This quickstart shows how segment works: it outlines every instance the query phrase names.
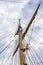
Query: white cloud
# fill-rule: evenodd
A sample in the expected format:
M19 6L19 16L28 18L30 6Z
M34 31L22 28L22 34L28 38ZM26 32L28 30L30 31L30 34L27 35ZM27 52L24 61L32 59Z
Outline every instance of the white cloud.
M24 8L26 4L27 4L29 0L24 1L26 0L22 0L21 3L14 3L8 2L0 1L0 29L2 32L7 31L5 32L10 31L15 31L13 30L17 31L14 29L14 24L10 22L12 18L12 22L14 18L15 19L19 19L21 14L22 8ZM8 23L9 22L11 23ZM6 23L7 23L7 24L6 25ZM17 24L18 24L18 23L17 22ZM13 27L12 28L12 26L13 26ZM17 27L17 26L16 25L16 27Z
M5 2L4 1L2 2L2 1L0 1L0 22L2 22L2 23L0 23L0 31L2 31L5 32L5 35L6 35L6 32L12 32L12 31L15 32L17 28L18 25L18 21L16 21L16 23L14 23L15 22L15 20L12 19L18 19L21 16L22 8L25 8L27 3L30 2L30 0L20 0L21 3ZM40 24L43 25L43 17L41 18L40 19L38 18L40 15L42 16L42 13L43 11L41 13L39 12L38 15L36 16L36 19L34 20L35 22L36 27ZM27 9L27 11L30 11L29 13L31 14L31 9L29 8L29 9ZM13 38L6 42L10 42ZM35 2L34 3L36 3L36 1L34 0ZM39 42L42 41L41 39ZM24 19L27 20L27 18ZM33 38L36 36L33 36ZM27 22L25 22L27 24ZM10 51L12 50L10 49ZM24 26L25 27L26 25ZM8 52L8 49L7 49ZM6 51L3 54L4 54ZM37 1L38 2L38 0ZM38 20L36 21L36 20ZM40 21L42 21L40 22ZM4 40L5 41L5 39ZM32 8L33 9L33 8ZM30 10L29 9L30 9ZM41 9L42 10L42 9ZM33 12L33 11L32 11ZM40 14L39 13L40 13ZM27 16L26 16L27 17ZM22 21L21 21L22 22ZM38 22L37 21L38 21ZM37 23L36 23L37 22ZM41 33L41 32L40 32ZM43 33L42 33L43 34ZM34 34L35 35L35 34ZM36 39L36 38L35 38ZM37 39L38 40L38 39ZM13 47L13 46L12 46ZM3 48L2 48L3 49ZM1 50L1 49L0 49ZM6 54L7 55L7 54ZM17 57L17 56L16 57Z
M28 0L24 1L26 0L22 0L22 2L20 3L16 3L4 2L0 2L1 3L3 4L0 4L0 13L2 16L3 14L5 18L8 17L13 17L11 18L15 17L13 18L19 18L22 8L24 8L24 7L28 2ZM14 16L13 14L14 12Z
M41 2L41 0L31 0L32 3L37 3Z

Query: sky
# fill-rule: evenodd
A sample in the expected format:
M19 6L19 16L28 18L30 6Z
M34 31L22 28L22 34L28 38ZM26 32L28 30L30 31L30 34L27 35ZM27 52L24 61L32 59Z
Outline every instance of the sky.
M26 42L28 40L29 43L28 36L30 38L30 36L31 36L31 38L33 38L31 39L32 42L33 42L33 40L36 41L36 43L40 44L39 43L42 43L43 44L43 0L0 0L0 58L2 58L0 59L1 61L3 61L3 57L5 57L5 59L3 63L3 65L5 65L6 59L7 59L7 57L9 57L12 52L12 49L14 51L15 48L15 49L19 41L17 40L18 39L18 36L17 35L15 36L15 34L18 28L18 24L19 24L19 19L21 19L20 23L21 23L22 28L24 32L25 29L27 25L28 24L33 14L35 11L38 5L41 2L41 5L39 9L35 19L34 20L28 32L27 32L27 34L25 38L26 39ZM6 50L1 54L2 51L9 43L10 45L6 48ZM17 54L15 55L14 59L16 58L16 61L18 58ZM32 35L31 35L31 31L32 31ZM0 65L2 64L1 62ZM32 29L34 30L32 31ZM11 42L12 44L10 44ZM15 45L14 43L16 43ZM9 53L9 51L11 52ZM13 41L13 42L10 41ZM17 59L16 56L17 56ZM11 60L8 60L11 61ZM14 39L16 39L14 40ZM32 39L34 39L32 40ZM18 51L18 52L20 52ZM16 65L16 63L15 64ZM12 33L12 34L11 34ZM10 35L9 34L10 34ZM37 40L37 41L36 40ZM37 46L37 45L36 46ZM1 47L2 46L2 47ZM15 47L15 48L14 48ZM9 50L9 51L8 51ZM19 55L19 54L18 54ZM11 58L11 57L10 57ZM43 58L43 57L42 58ZM2 59L2 60L1 59ZM43 59L42 60L43 60ZM19 60L18 60L19 61ZM18 63L18 62L17 62ZM7 64L6 65L7 65ZM9 65L9 64L8 65Z

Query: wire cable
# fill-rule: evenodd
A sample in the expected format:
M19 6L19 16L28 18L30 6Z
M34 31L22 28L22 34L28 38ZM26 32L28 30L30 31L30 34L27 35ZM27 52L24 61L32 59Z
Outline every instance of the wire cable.
M32 40L36 43L38 42L31 37L31 38L30 42ZM29 37L28 36L28 38L29 38Z
M34 26L34 21L33 24L31 31L31 34L29 40L29 46L30 44L31 38ZM25 41L28 43L26 40Z
M14 40L14 39L3 49L0 53L0 54L11 44Z
M10 55L8 57L5 62L4 65L5 65L7 60L9 60L12 55L12 52L13 50L11 52ZM14 58L12 57L12 58ZM13 59L12 60L13 60Z
M11 35L8 39L7 41L6 40L1 46L0 44L0 48L5 45L5 42L6 44L8 40L12 37L12 33Z
M1 40L7 37L13 33L15 32L13 32L9 34L8 35L3 37L3 38L0 39Z
M39 33L38 35L38 31L37 33L33 28L33 32L34 32L41 38L43 38Z
M35 32L40 38L43 38L40 34L37 34L39 33L34 30L34 26L35 22L33 22L33 26L31 32ZM24 23L23 23L24 25L26 24ZM32 33L31 34L32 36ZM30 37L31 39L31 36Z
M10 38L12 37L10 36L7 41L6 41L2 44L0 45L0 49L2 45L3 47L4 43L6 43L9 39Z
M31 34L29 40L29 45L31 40L33 30L34 26L35 21L34 23L33 21L32 29L31 30Z
M13 54L12 52L13 50L12 50L9 56L5 62L6 63L7 60L9 60L10 57L12 56L12 62L13 62L13 58L15 58L12 56ZM4 64L5 65L5 64Z
M13 32L7 41L5 41L1 46L0 44L0 48L6 44L4 43L8 43L6 42L11 38L14 33Z
M34 65L33 61L30 57L28 53L26 51L26 54L30 62L30 64Z

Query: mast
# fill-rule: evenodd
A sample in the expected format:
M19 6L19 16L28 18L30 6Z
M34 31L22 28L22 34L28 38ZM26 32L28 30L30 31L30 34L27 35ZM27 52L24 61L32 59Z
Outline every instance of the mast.
M27 46L26 48L23 48L22 41L22 29L20 25L20 18L19 20L19 44L20 48L19 46L20 52L20 65L25 65L25 57L24 59L25 55L24 57L24 51L28 50ZM26 65L27 65L27 64L26 63Z
M40 2L37 7L34 13L27 26L23 34L22 35L22 40L23 40L25 36L31 25L36 16L41 3L42 2ZM14 52L13 55L14 56L17 51L19 47L19 45L18 43L17 47ZM19 30L19 26L18 29L18 30L16 34L18 34Z
M17 48L13 54L13 56L14 56L18 48L18 45L20 50L19 52L20 54L20 65L27 65L25 62L25 60L24 51L28 50L28 47L24 48L23 47L22 42L23 38L22 40L23 33L22 35L22 29L20 23L20 18L19 21L19 30L18 28L19 32L18 30L19 40L19 45L18 44Z
M29 49L27 48L29 47L23 48L22 41L24 38L31 25L34 19L35 19L35 15L36 16L41 3L39 3L32 17L25 30L23 34L22 35L22 30L20 24L20 18L19 21L19 28L17 32L18 33L19 31L19 43L16 49L13 54L13 56L14 56L18 49L19 47L20 49L20 65L28 65L23 63L25 62L24 55L24 51Z
M22 39L22 29L20 27L19 34L19 42L20 48L19 46L20 50L20 65L24 65L24 54L22 48L23 50Z

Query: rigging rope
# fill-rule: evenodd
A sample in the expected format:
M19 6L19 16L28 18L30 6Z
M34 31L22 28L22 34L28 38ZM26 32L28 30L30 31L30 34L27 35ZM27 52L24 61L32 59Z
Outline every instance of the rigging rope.
M32 35L32 32L34 32L41 38L43 38L40 34L37 34L39 33L34 30L34 26L35 22L33 22L33 26L31 32L31 36ZM26 24L24 23L23 23L24 25ZM30 39L31 37L30 35Z
M3 37L3 38L0 39L1 40L7 37L13 33L15 32L13 32L9 34L8 35Z
M13 33L10 35L8 36L10 36L7 41L5 41L1 46L0 44L0 49L4 44L5 46L5 42L6 44L8 40L12 37Z
M11 44L14 40L14 39L3 49L0 53L0 54Z
M33 28L33 32L34 32L41 38L43 38L39 33L38 35L38 31L37 33Z
M12 53L13 49L10 54L6 60L4 64L5 65L7 60L9 60L9 59L12 55ZM12 58L12 63L13 61L13 56ZM3 60L3 62L4 62L4 61Z
M4 43L8 43L6 42L13 36L10 36L7 41L5 41L2 45L1 43L0 48L6 44Z

